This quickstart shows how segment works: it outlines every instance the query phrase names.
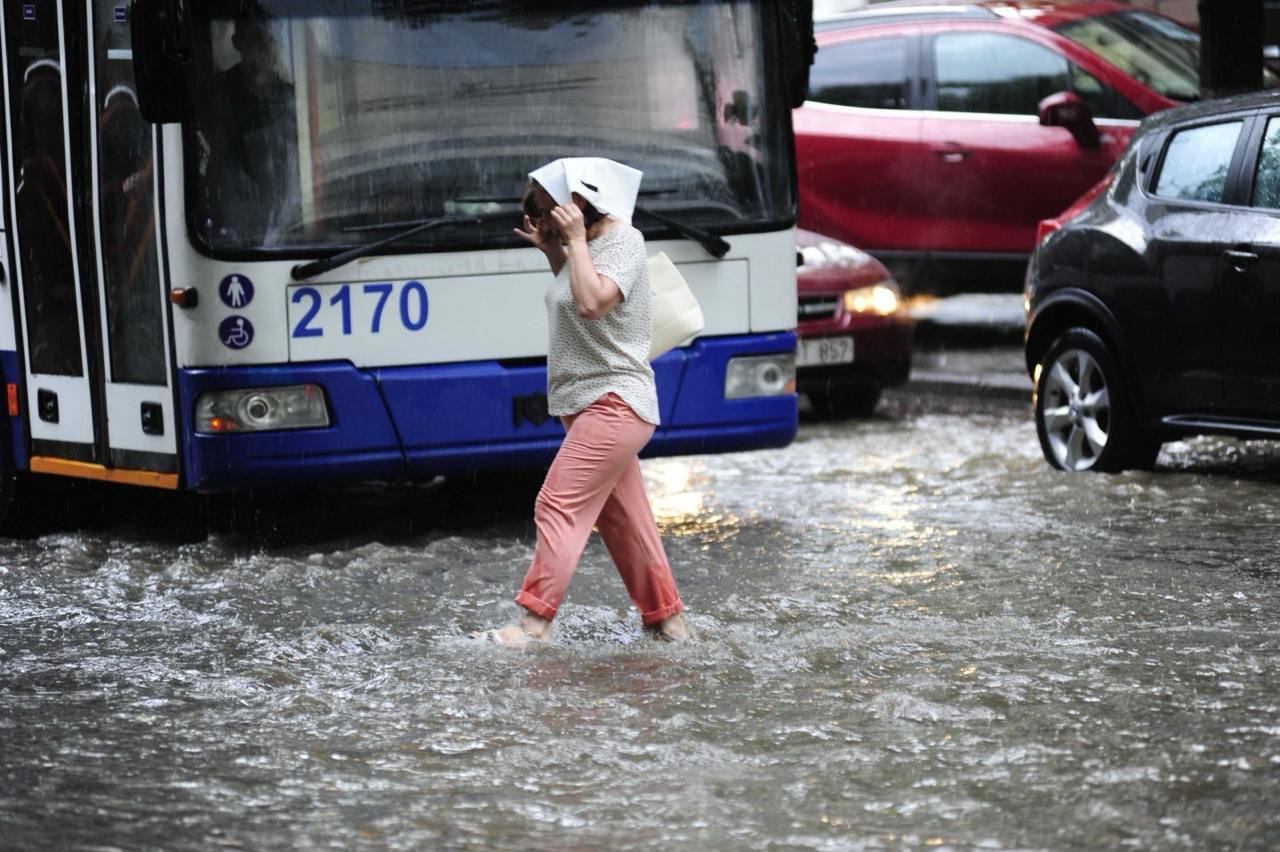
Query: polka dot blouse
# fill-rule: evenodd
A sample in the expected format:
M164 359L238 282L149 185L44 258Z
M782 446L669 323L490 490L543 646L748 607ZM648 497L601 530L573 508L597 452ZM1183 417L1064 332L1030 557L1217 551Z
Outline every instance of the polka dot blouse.
M615 281L624 299L601 318L593 320L580 317L570 289L568 261L545 293L549 335L548 374L548 411L556 417L578 413L609 392L619 395L642 420L658 426L659 416L654 374L648 359L651 336L651 295L646 253L642 234L629 224L619 223L587 244L597 273Z

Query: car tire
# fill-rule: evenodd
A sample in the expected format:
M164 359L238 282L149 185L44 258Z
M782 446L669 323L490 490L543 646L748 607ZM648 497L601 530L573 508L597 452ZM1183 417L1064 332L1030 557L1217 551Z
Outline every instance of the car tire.
M865 418L872 415L881 397L882 390L879 386L814 393L808 394L814 411L818 416L832 419Z
M1116 472L1131 468L1148 469L1153 466L1160 447L1160 441L1143 433L1132 413L1132 404L1118 361L1110 347L1092 330L1072 327L1056 338L1040 359L1036 386L1034 390L1034 412L1039 441L1046 460L1057 469L1076 472L1085 471Z

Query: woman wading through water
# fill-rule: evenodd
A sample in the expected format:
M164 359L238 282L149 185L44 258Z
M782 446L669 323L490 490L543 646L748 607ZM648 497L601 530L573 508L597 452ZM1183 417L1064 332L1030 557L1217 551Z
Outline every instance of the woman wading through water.
M648 358L651 336L651 295L643 236L630 223L642 173L603 158L568 158L555 161L533 172L523 201L524 221L515 232L545 255L555 279L545 294L549 335L547 408L568 430L535 502L537 541L534 556L515 602L526 610L519 623L480 634L507 647L522 648L531 640L547 640L554 618L593 526L597 527L646 628L667 640L686 640L681 603L644 487L637 456L659 423L656 387Z

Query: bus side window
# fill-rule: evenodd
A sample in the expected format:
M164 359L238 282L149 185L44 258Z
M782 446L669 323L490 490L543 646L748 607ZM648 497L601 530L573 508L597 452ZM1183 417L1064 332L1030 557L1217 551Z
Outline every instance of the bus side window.
M153 127L141 117L133 76L129 27L115 18L113 1L95 0L95 72L101 100L97 106L101 245L111 359L111 381L164 385L167 375L155 217Z
M30 370L37 374L83 376L72 240L68 212L66 153L63 134L62 67L56 31L37 31L9 57L18 66L11 69L11 96L17 100L15 135L16 188L15 229L27 304L26 311Z

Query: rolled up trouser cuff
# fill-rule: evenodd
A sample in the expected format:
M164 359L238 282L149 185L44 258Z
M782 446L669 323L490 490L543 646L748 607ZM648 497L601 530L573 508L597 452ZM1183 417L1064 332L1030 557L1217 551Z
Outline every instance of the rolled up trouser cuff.
M676 614L683 612L684 608L680 601L676 601L675 603L649 612L645 612L641 614L642 622L646 627L651 626L659 622Z
M523 590L518 593L515 599L517 604L534 614L549 621L553 620L556 614L557 609L529 593Z

